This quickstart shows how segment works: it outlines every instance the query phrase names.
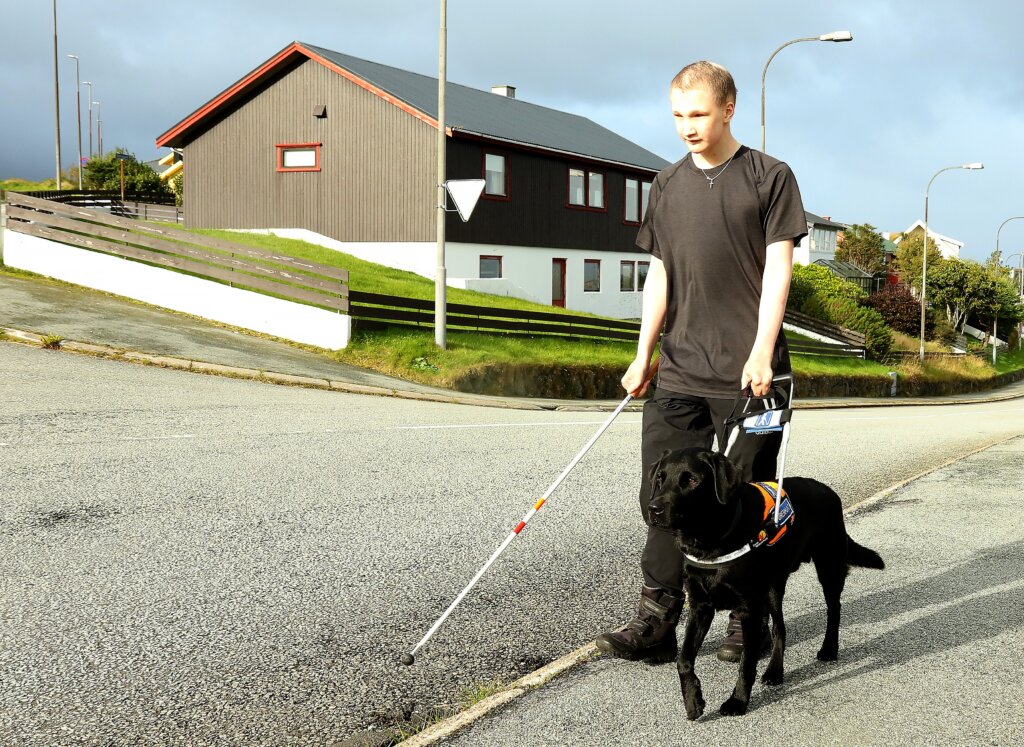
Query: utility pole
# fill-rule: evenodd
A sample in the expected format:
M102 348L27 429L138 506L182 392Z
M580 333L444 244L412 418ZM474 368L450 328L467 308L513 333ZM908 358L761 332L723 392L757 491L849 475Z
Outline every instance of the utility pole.
M442 349L446 349L446 279L445 256L445 230L446 214L444 208L445 203L446 147L445 107L446 67L446 0L441 0L440 7L439 48L437 162L437 184L436 188L437 202L436 214L437 236L437 267L435 285L435 344Z
M54 68L55 112L56 165L56 185L54 189L61 190L61 148L59 94L58 51L57 20L57 5L56 0L53 0L53 46Z

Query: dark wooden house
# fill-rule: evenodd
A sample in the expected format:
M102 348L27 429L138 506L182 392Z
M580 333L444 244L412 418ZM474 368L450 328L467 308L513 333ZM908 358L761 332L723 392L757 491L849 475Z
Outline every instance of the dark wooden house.
M184 212L187 226L269 230L314 240L367 259L433 276L435 259L437 79L295 41L158 137L157 145L181 150L184 161ZM508 85L485 91L449 83L446 90L447 178L485 178L485 192L468 224L449 213L447 224L449 284L625 317L639 317L646 256L635 250L634 242L652 178L669 162L586 118L519 100Z

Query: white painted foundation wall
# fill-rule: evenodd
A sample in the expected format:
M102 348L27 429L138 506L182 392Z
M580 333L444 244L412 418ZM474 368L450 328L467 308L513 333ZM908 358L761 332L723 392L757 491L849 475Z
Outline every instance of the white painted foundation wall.
M4 229L4 262L9 266L228 324L298 342L334 350L346 347L351 337L351 318L347 315L280 299L124 259L31 236Z
M647 262L651 256L641 252L626 253L448 242L446 246L445 259L448 286L513 297L548 305L552 304L552 259L566 259L565 308L621 319L640 319L642 307L642 293L638 291L619 291L620 261ZM355 256L361 259L412 272L432 280L436 274L436 242L407 242L351 243L338 241L306 229L261 229L250 231L301 240ZM584 259L600 260L601 288L599 292L583 292ZM502 257L502 279L479 279L479 259L481 255Z

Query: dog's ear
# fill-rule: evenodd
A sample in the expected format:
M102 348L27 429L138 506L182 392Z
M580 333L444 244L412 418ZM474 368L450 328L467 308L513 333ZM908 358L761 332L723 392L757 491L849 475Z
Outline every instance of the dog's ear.
M716 498L724 505L728 502L728 498L742 481L739 469L725 456L715 453L709 453L707 460L712 469L713 480Z
M669 450L664 450L659 458L654 463L648 473L648 481L650 488L650 499L653 499L657 486L656 476L661 469L666 456L672 452Z

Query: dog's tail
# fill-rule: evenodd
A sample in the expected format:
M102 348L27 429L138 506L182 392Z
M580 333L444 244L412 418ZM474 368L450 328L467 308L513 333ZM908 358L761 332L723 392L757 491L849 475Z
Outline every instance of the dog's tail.
M885 568L885 563L879 554L873 550L860 545L847 535L847 542L848 546L847 561L850 566L877 569L881 570Z

